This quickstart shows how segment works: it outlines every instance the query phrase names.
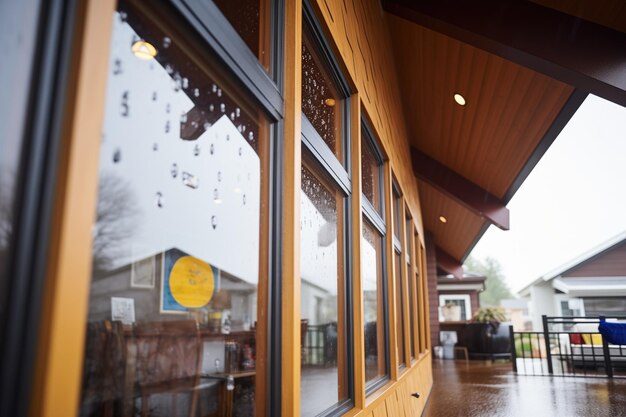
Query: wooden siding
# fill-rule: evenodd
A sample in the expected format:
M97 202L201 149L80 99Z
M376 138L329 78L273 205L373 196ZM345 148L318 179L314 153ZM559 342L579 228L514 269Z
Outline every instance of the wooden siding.
M565 277L598 277L621 276L626 276L626 241L589 260L569 271L562 274Z

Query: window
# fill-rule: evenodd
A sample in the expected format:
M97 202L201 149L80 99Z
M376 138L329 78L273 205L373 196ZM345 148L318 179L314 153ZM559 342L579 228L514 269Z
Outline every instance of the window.
M389 345L388 339L387 290L385 267L385 248L386 230L384 218L384 207L382 203L383 187L383 156L376 143L369 123L363 119L361 147L362 151L361 164L364 184L369 183L363 189L362 207L363 219L363 227L361 243L362 281L363 293L364 315L365 361L366 393L371 393L381 386L388 378L390 366L388 353Z
M404 318L404 295L406 291L404 283L404 277L401 258L402 254L402 223L404 219L401 212L402 204L402 198L399 190L394 180L393 187L393 212L394 246L394 267L396 295L396 326L398 363L400 367L406 366L405 351L405 342L406 338L405 333Z
M415 297L415 284L417 275L412 274L411 266L411 261L412 245L411 241L412 229L412 222L410 217L408 208L405 208L406 217L405 226L405 249L407 277L407 285L409 305L409 325L410 347L410 356L413 360L416 356L416 344L415 339L416 326L415 316L416 318ZM417 272L416 264L414 267Z
M446 294L439 296L440 315L439 320L442 321L465 321L471 319L471 307L470 296L466 294Z
M353 407L353 368L351 288L350 247L348 242L350 219L350 175L343 164L350 141L347 119L349 111L346 100L350 94L347 83L335 65L322 32L309 4L304 2L302 54L302 166L300 204L301 334L301 416L339 414Z
M275 141L272 136L273 112L238 79L229 66L215 58L215 49L203 48L204 37L173 25L175 10L150 4L149 14L141 2L122 2L114 15L102 141L100 147L99 190L93 245L93 268L87 325L81 415L101 414L104 410L120 409L120 414L134 414L134 410L147 410L149 415L206 415L221 414L228 410L240 415L262 415L266 413L268 344L269 323L260 318L267 317L269 268L260 268L270 257L272 203L268 191L271 183L270 158ZM265 103L281 99L272 95ZM205 16L208 20L221 17L217 15Z

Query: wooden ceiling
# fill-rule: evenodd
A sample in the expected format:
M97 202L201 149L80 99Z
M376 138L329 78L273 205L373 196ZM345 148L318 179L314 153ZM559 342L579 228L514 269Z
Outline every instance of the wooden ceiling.
M401 86L403 106L413 146L495 196L503 199L573 92L575 88L547 76L393 15L388 15L388 24L394 47L395 62ZM419 181L420 196L424 214L424 226L433 233L435 243L458 260L463 260L486 224L483 219L424 182ZM452 99L455 93L461 93L468 103L461 107ZM444 224L439 221L439 215L445 215L450 222Z

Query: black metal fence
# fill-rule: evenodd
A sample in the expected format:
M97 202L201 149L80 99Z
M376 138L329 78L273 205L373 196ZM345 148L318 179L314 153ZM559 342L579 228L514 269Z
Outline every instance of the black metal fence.
M308 325L306 328L306 333L304 337L302 351L302 366L313 366L322 367L336 364L337 358L337 327L336 323L329 323L318 325Z
M626 346L609 344L598 331L598 326L602 317L550 317L543 315L543 331L537 332L515 332L511 329L512 362L514 373L530 375L551 375L593 377L626 378ZM605 317L607 321L626 321L626 316Z

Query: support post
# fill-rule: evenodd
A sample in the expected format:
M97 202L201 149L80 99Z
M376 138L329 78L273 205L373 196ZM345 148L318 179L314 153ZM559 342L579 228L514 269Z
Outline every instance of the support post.
M509 325L509 334L511 346L511 357L513 372L517 373L517 364L516 359L517 359L516 355L515 338L513 327L512 325Z
M603 353L605 370L608 378L613 378L613 371L608 343L608 342L604 337L602 334ZM600 322L604 322L605 321L605 317L604 316L600 316L599 318Z
M545 344L547 361L549 375L553 375L553 368L549 336L550 335L548 327L548 319L546 315L542 315L543 328L544 340Z

